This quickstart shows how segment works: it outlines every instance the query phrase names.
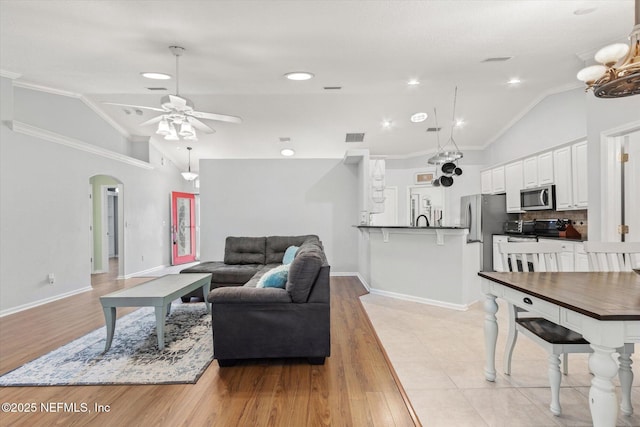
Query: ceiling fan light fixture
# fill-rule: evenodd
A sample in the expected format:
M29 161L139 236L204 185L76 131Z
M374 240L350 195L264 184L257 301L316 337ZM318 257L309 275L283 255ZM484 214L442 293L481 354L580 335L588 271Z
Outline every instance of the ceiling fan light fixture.
M176 141L180 139L178 135L174 126L172 125L170 125L170 133L166 135L164 139L167 140L172 141Z
M156 133L157 134L165 136L169 135L171 132L170 125L167 119L163 118L158 124L158 127Z
M195 136L195 129L194 131L192 124L185 120L181 123L180 128L179 135L185 137L191 137Z

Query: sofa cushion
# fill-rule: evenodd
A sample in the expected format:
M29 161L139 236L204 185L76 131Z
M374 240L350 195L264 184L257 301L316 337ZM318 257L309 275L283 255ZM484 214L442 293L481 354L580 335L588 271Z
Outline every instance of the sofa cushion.
M266 238L266 264L273 263L281 263L286 249L291 246L300 246L307 241L320 241L317 235L303 235L301 236L270 236Z
M286 265L291 264L299 248L298 246L289 246L285 252L283 256L282 263Z
M266 237L236 237L230 236L226 238L225 247L224 264L265 264Z
M286 283L289 269L289 265L283 264L270 270L261 276L256 285L257 288L285 288Z
M305 253L298 252L298 254L290 265L288 277L286 285L286 289L290 295L293 302L298 303L303 303L307 302L310 291L323 264L323 260L318 254L309 252Z
M259 264L228 265L222 262L217 261L215 262L205 262L183 270L179 273L212 273L211 284L223 284L227 285L234 284L244 284L252 278L263 266Z

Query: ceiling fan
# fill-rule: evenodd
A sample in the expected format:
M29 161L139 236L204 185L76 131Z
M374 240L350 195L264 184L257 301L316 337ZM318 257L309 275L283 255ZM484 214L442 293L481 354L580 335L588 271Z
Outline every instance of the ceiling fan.
M140 126L145 126L158 123L158 127L156 133L164 136L166 140L178 140L182 137L187 140L197 140L196 130L211 134L216 131L200 120L201 119L220 121L234 123L242 123L242 118L235 116L197 111L194 108L193 102L189 99L179 94L179 58L186 49L178 46L170 46L169 48L176 59L176 95L166 95L161 98L161 108L106 102L104 104L156 111L163 113L140 124Z

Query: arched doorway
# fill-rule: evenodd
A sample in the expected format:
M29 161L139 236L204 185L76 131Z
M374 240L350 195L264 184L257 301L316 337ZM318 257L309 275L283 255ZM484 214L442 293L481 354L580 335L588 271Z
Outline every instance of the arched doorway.
M124 205L123 201L124 187L121 181L114 177L106 175L96 175L90 178L90 187L92 214L91 222L92 226L90 235L91 239L92 279L99 274L106 274L109 279L124 278Z

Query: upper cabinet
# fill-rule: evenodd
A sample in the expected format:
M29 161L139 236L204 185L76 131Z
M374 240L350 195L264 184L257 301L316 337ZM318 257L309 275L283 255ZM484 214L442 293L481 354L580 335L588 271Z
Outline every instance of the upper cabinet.
M507 212L512 213L516 213L521 212L520 195L520 191L523 187L523 161L518 161L513 163L512 163L505 166L506 196L506 202Z
M569 146L554 150L553 155L553 165L556 189L556 210L567 210L586 209L588 205L587 146L587 142L583 141Z
M551 184L554 182L553 159L553 154L551 151L532 157L528 158L523 161L523 166L524 188L533 188L538 186Z
M481 190L482 194L490 194L505 193L505 169L504 165L499 167L487 170L481 172Z

